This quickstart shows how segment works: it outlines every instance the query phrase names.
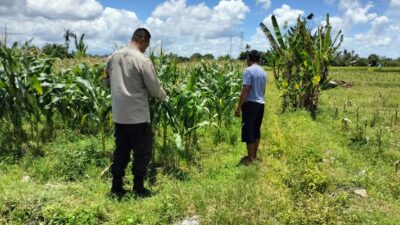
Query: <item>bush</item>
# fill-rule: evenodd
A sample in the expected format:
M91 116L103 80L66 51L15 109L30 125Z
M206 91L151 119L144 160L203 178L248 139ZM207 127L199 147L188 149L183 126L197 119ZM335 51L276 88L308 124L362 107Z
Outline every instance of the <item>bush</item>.
M69 224L73 225L78 224L86 225L91 224L99 224L103 220L105 220L105 216L103 212L100 211L99 207L94 206L90 208L81 208L79 207L74 209L66 208L62 206L58 205L53 205L44 209L43 212L44 219L46 224Z
M323 172L321 164L322 158L318 151L308 150L301 153L294 157L289 163L291 165L290 172L286 180L288 187L292 188L294 193L300 192L304 194L312 194L317 192L321 193L325 192L327 188L329 183L327 175Z
M110 162L111 152L103 151L99 140L87 139L84 141L73 142L61 147L56 147L45 158L37 159L30 169L33 176L43 181L51 180L53 177L64 181L74 181L82 179L87 173L89 168L94 167L104 168Z
M60 44L47 44L42 47L42 53L43 53L47 55L52 55L53 57L57 57L63 59L68 57L68 55L67 48L64 46Z

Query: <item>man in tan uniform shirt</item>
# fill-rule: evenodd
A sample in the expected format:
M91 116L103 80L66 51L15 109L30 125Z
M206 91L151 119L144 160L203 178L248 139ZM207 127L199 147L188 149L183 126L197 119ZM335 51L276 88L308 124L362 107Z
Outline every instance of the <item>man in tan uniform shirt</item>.
M148 95L163 100L166 98L166 93L162 88L155 72L154 67L150 59L143 54L149 45L151 36L149 32L143 28L139 28L134 33L132 37L130 46L124 48L115 52L109 57L106 68L106 72L111 90L112 102L112 114L115 127L116 148L114 152L113 163L111 169L113 177L111 193L121 197L126 192L123 188L123 178L125 174L125 169L130 159L131 150L133 149L133 160L132 172L134 176L134 182L133 191L138 196L144 197L150 195L150 191L144 187L144 179L147 173L147 168L151 158L152 152L152 143L153 135L151 129Z

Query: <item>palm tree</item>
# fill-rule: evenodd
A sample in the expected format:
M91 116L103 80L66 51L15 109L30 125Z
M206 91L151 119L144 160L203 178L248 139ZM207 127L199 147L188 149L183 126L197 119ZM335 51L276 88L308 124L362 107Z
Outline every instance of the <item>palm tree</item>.
M64 34L63 36L65 40L65 45L68 53L69 46L69 42L71 41L71 38L75 38L76 40L76 34L71 31L72 30L66 29Z
M245 48L246 52L250 51L251 47L249 44L246 44Z

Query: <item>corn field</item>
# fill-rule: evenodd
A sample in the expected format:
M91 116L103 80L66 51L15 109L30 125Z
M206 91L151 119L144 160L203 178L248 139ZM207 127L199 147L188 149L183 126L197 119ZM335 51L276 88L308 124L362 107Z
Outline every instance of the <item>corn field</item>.
M98 135L102 138L103 149L106 148L106 138L112 135L113 126L111 111L111 92L102 85L101 79L105 64L101 63L91 66L84 64L74 65L69 68L58 71L54 69L56 59L39 53L30 48L29 43L19 46L16 42L12 47L0 46L0 119L4 138L1 142L2 154L6 154L21 157L33 148L36 153L40 153L42 144L52 140L54 133L57 129L68 129L88 135ZM192 152L199 149L199 130L206 128L216 133L215 141L220 141L220 130L225 127L229 127L232 122L232 114L241 86L242 65L230 62L219 64L212 62L202 62L189 66L181 66L171 59L161 54L159 57L151 56L160 80L168 95L167 101L159 102L155 99L151 99L151 118L158 146L152 162L172 168L178 167L181 160L190 161L193 157Z

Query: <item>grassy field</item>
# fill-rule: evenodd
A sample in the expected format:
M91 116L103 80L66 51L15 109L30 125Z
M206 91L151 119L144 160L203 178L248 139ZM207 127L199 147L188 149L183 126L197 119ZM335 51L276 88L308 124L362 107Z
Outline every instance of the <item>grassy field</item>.
M167 174L158 171L148 184L156 195L147 199L138 199L128 196L120 201L109 198L110 174L100 175L108 165L114 146L112 137L108 137L106 151L102 151L100 137L80 135L67 130L57 131L56 139L44 146L45 155L41 157L26 156L15 164L0 162L0 224L40 224L179 224L186 218L195 218L202 224L400 224L400 119L398 114L400 99L400 70L396 69L378 71L366 68L333 68L331 73L333 80L342 80L350 83L349 87L338 87L321 93L318 117L314 122L307 111L301 111L281 113L281 101L271 73L268 83L260 153L263 160L249 167L236 165L245 153L245 146L240 141L240 122L237 118L229 132L224 134L229 139L221 144L214 145L213 133L203 130L200 137L201 150L196 153L196 165L181 165L182 170ZM128 167L125 188L130 188L133 182ZM367 195L363 197L355 192L365 190Z

